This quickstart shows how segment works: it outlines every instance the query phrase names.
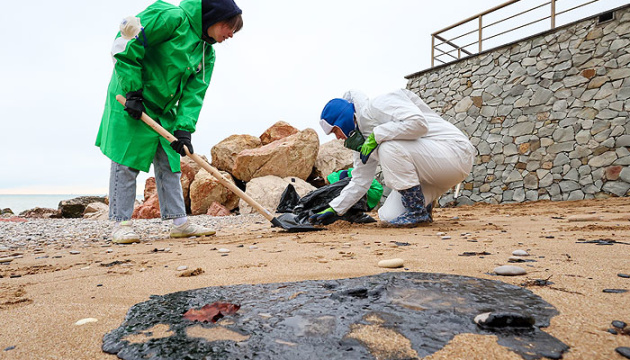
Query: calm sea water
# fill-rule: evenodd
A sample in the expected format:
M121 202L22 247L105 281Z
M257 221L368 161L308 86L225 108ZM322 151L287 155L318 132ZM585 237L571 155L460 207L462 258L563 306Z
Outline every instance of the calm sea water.
M50 208L57 209L60 201L70 199L81 196L104 196L104 194L53 194L21 195L4 195L0 194L0 209L10 208L14 214L18 214L23 211L37 207L44 208Z

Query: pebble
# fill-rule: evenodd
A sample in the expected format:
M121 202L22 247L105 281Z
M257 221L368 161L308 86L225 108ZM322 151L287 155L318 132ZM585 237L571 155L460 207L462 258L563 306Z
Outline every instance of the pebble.
M616 275L619 277L624 278L630 278L630 274L626 274L620 273Z
M624 289L604 289L603 292L606 293L612 293L619 294L628 292L628 290Z
M184 265L182 266L180 266L175 270L179 271L183 271L188 269L188 267Z
M599 215L572 215L574 216L570 216L566 219L570 222L574 222L589 221L598 221L602 219L603 219L603 217Z
M393 258L395 259L380 260L378 264L379 267L388 268L398 268L403 267L404 263L404 260L399 258Z
M8 351L13 350L17 347L13 346L10 346L6 348L5 347L4 351Z
M613 321L612 322L612 326L616 327L615 328L623 329L628 325L625 322L617 320Z
M230 251L230 250L225 248L222 248L218 249L218 252L221 253L229 253Z
M5 258L0 258L0 263L8 263L14 260L14 258L12 257L3 257Z
M630 347L619 347L615 349L616 352L621 355L629 359L630 359Z
M253 250L257 249L259 248L255 245L252 245L248 247L250 248L248 249Z
M86 319L82 319L76 322L75 325L80 326L85 324L90 323L98 322L98 319L94 318L84 318Z
M497 275L506 276L511 276L524 275L528 272L526 270L520 267L516 266L509 265L506 265L497 267L493 270Z
M113 249L109 249L105 252L110 253L114 252L113 251Z
M512 255L517 256L529 256L529 253L527 251L518 249L512 252Z
M439 232L435 235L439 236L443 236L447 234L444 232Z
M451 236L442 236L441 238L442 240L446 240L451 239Z
M75 250L68 252L73 255L77 255L81 253L80 252Z

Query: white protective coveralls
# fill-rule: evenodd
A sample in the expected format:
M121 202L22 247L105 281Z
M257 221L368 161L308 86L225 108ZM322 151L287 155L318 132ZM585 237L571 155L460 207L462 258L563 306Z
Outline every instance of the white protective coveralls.
M429 108L420 97L405 88L370 99L364 93L354 90L348 91L343 98L354 104L358 129L366 139L373 131L378 146L372 153L365 165L361 162L359 152L355 152L353 156L354 168L351 181L329 205L339 214L343 214L367 192L375 176L378 163L380 162L385 185L393 190L402 190L421 185L425 200L425 206L465 179L471 171L475 155L475 149L467 137L457 128ZM390 221L404 212L399 193L393 191L379 211L380 221Z

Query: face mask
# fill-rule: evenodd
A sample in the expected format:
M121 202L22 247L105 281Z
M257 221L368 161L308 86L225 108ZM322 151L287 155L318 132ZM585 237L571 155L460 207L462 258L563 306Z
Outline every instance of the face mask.
M351 132L349 137L345 139L344 143L344 147L351 149L351 150L360 151L360 150L362 146L365 141L365 139L361 133L358 129L356 129Z

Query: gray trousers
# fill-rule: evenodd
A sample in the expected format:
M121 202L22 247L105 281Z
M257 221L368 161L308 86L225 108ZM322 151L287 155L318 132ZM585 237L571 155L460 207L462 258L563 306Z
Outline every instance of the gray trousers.
M181 177L181 172L172 172L165 152L161 145L158 145L153 162L160 208L161 218L164 220L185 217L186 213L180 179ZM140 171L112 161L110 171L109 194L109 216L110 220L119 221L126 221L131 219L134 208L136 193L136 179Z

